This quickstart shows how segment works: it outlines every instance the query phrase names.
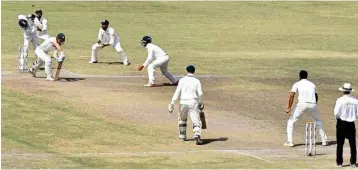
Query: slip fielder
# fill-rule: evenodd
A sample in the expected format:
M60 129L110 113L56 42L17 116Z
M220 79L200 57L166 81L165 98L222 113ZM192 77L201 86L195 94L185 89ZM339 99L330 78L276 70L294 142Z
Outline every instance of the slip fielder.
M35 17L34 23L36 27L36 30L38 38L45 40L51 37L48 33L48 23L47 18L46 20L43 16L43 13L41 9L39 9L35 11L36 19Z
M152 44L152 38L149 36L144 36L142 39L141 44L146 48L148 53L146 61L141 65L137 66L137 70L140 71L145 67L146 67L148 71L149 83L143 86L148 87L154 87L156 86L155 81L155 76L154 76L156 67L159 67L163 75L170 80L172 85L177 85L178 81L176 77L171 74L168 70L169 58L168 54L162 49L158 46L154 44Z
M98 37L98 41L92 47L92 51L91 58L89 62L90 63L97 63L98 61L98 52L101 48L102 49L107 46L112 46L120 56L120 62L121 62L125 65L130 65L129 59L128 58L124 51L121 47L120 40L118 35L112 27L109 27L109 22L108 20L104 20L100 22L102 26L99 30Z

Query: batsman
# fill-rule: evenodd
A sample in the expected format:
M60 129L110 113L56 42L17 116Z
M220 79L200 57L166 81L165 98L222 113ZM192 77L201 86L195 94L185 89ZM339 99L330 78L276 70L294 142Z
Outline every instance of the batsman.
M45 64L45 70L47 78L47 80L51 81L55 80L52 75L52 62L51 57L47 54L51 51L55 50L55 54L54 58L56 58L58 63L62 63L64 60L66 56L61 47L64 45L65 41L65 36L63 33L59 33L56 37L52 37L45 40L41 45L36 48L35 52L38 57L38 58L33 64L29 71L33 76L34 77L36 77L36 72L39 67L44 64Z
M200 145L203 144L200 137L202 130L202 125L206 125L205 120L201 120L200 114L204 107L203 100L203 93L201 84L198 79L194 77L195 69L194 65L190 65L186 67L187 74L188 75L179 80L178 85L171 102L168 107L169 112L172 113L174 109L174 105L176 100L180 97L180 105L178 117L179 137L182 141L186 141L186 135L187 119L189 113L191 120L193 124L194 140L196 141L196 145Z

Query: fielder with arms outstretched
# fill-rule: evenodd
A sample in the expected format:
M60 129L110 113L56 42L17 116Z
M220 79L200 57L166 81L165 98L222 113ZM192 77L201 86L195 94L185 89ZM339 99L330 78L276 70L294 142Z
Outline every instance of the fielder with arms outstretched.
M52 75L52 62L51 58L48 54L50 51L55 50L55 54L59 54L59 56L54 56L57 60L58 63L63 62L65 58L65 54L62 50L61 46L63 46L65 41L65 36L63 33L59 33L56 37L52 37L47 39L41 45L36 48L35 53L36 53L38 57L37 61L35 61L29 71L35 78L36 76L36 72L39 67L45 63L45 70L47 78L47 80L51 81L55 80L54 79Z
M184 141L186 140L187 117L189 113L191 120L193 124L194 139L195 139L197 145L201 145L202 143L200 136L202 131L202 124L200 118L200 109L204 109L203 98L203 93L200 81L194 77L195 69L194 65L190 65L186 67L188 75L183 78L179 80L179 83L171 102L168 107L169 112L172 113L174 109L174 105L176 100L180 97L180 108L178 118L179 134L179 138Z
M130 65L130 63L127 56L121 46L118 35L112 27L109 27L109 22L108 20L104 20L100 22L102 26L99 30L98 37L98 41L92 47L92 51L91 58L89 62L90 63L97 63L98 61L98 52L101 48L102 49L107 46L111 46L115 48L116 52L119 53L120 57L120 62L121 62L125 65Z
M155 68L160 67L160 69L163 75L170 80L172 85L177 85L178 81L176 77L171 74L168 70L169 58L168 54L164 52L165 51L158 46L154 44L152 44L152 38L149 36L144 36L141 43L147 50L148 53L146 61L141 65L138 65L137 70L140 71L145 67L146 67L148 71L149 83L143 86L148 87L154 87L156 86L155 81L155 75L154 77L155 72Z

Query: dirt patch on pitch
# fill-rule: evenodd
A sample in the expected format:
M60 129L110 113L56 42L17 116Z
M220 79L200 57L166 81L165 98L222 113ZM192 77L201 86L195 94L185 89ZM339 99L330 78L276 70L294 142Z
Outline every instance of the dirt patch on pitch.
M171 86L167 86L151 88L146 88L142 86L147 82L147 78L133 78L129 77L125 78L87 78L83 80L71 82L49 82L43 79L33 78L29 75L17 74L14 75L3 75L2 79L4 87L25 93L38 95L50 98L55 98L62 101L66 101L74 106L84 109L95 110L99 116L120 121L126 121L162 129L173 133L173 137L177 137L176 114L174 113L170 115L167 110L167 107L170 102L176 87ZM199 78L202 82L205 95L205 102L206 106L205 110L208 123L208 130L204 130L203 137L209 139L208 145L202 147L205 148L235 149L240 148L255 149L262 148L280 148L285 139L285 128L287 117L283 112L283 108L286 104L287 93L275 91L246 91L229 87L240 85L244 86L246 82L236 81L240 77L222 78L207 77L209 78ZM167 80L163 78L158 78L158 84L167 83ZM188 126L188 135L192 135Z

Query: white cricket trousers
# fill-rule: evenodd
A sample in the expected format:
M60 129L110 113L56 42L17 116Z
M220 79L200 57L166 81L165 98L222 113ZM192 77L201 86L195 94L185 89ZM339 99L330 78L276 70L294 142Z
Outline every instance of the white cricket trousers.
M24 47L23 45L24 56L26 56L27 58L28 54L28 50L31 42L33 44L34 50L35 51L38 45L38 39L36 34L35 33L31 35L26 35L28 36L24 37ZM36 52L35 55L36 57Z
M38 57L38 59L34 62L32 67L35 71L41 66L45 63L45 70L47 77L47 78L51 78L52 76L52 62L51 57L46 54L42 49L38 48L36 48L35 53Z
M113 45L112 46L114 49L115 47L116 52L119 53L120 57L120 62L123 62L123 64L128 64L129 62L128 58L124 51L121 47L119 40L115 40ZM101 49L102 45L103 44L99 44L97 43L93 45L92 48L91 61L99 61L97 60L98 58L98 51Z
M176 83L178 81L176 77L171 74L168 70L169 60L169 56L167 55L164 56L159 58L155 60L150 64L149 64L147 68L149 80L150 85L151 84L155 84L155 69L158 67L160 67L160 69L163 75L167 78L173 83Z
M312 113L312 117L315 123L321 137L322 142L327 140L327 137L323 129L323 126L321 120L319 119L319 115L318 111L317 106L316 104L308 103L297 103L297 104L288 120L287 125L287 141L289 142L293 142L293 138L294 124L298 119L304 112L310 112Z
M194 103L196 104L180 104L180 110L178 116L179 135L179 138L183 139L186 138L186 133L187 121L188 113L192 122L193 126L194 137L196 136L200 136L201 134L202 124L200 118L200 112L198 107L198 103Z

